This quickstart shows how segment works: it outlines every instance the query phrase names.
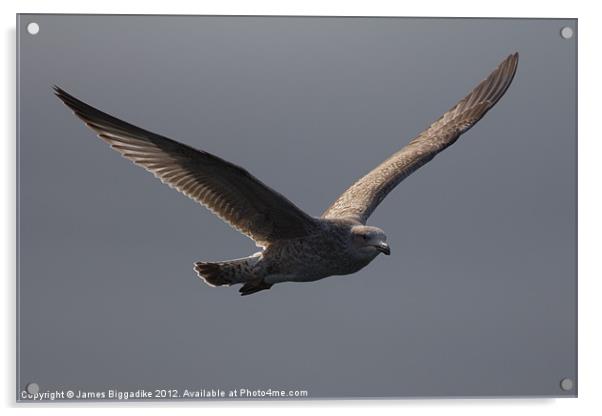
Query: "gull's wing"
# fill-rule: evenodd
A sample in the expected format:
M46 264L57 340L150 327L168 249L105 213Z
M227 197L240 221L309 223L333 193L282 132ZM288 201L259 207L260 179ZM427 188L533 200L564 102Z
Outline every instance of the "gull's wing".
M264 247L274 240L294 238L306 235L315 230L317 221L305 213L283 196L261 182L244 169L209 153L191 147L142 129L111 116L92 107L72 96L56 86L55 93L69 108L115 150L128 159L152 173L163 182L208 208L220 218Z
M419 168L431 160L440 152L455 142L461 134L467 131L491 109L503 95L511 83L517 68L518 60L518 53L514 53L506 58L491 74L466 96L427 129L400 150L356 182L342 194L338 198L323 214L322 218L338 218L349 217L364 223L378 205L396 185Z

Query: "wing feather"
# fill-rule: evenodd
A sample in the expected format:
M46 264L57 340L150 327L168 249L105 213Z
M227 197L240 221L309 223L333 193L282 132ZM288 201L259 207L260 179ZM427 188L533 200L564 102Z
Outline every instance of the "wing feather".
M152 173L163 182L203 205L233 227L254 240L260 245L265 246L276 240L300 237L314 232L317 226L317 221L305 213L282 195L265 185L244 169L207 152L193 148L127 123L98 110L79 100L56 86L55 93L69 108L115 150L128 159Z
M440 152L452 144L486 114L498 101L504 94L510 85L515 74L518 62L518 53L514 53L506 58L491 74L467 95L422 133L412 140L404 147L356 182L342 194L336 200L323 214L322 218L352 218L364 224L374 210L393 188L409 175L431 160Z

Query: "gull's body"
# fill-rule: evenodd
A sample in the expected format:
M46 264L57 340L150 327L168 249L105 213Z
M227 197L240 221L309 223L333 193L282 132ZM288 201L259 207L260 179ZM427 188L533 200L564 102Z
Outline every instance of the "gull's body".
M263 251L255 254L256 263L251 271L259 276L263 276L266 283L271 284L287 281L306 282L318 280L333 275L344 275L353 273L363 268L381 252L390 252L383 238L375 239L375 244L380 244L380 249L370 249L365 253L358 254L349 243L354 227L362 225L357 221L341 219L322 219L317 221L317 227L315 232L303 237L278 241L267 246Z
M214 286L243 284L240 292L244 295L271 288L273 284L288 281L304 282L313 281L333 275L344 275L354 273L366 266L380 253L391 254L382 229L365 225L368 217L392 189L409 175L457 140L459 136L470 128L492 108L507 90L514 76L518 61L518 54L513 54L504 60L488 77L433 124L409 143L351 186L318 218L309 216L282 195L267 186L242 168L213 155L129 124L91 107L57 87L55 94L104 140L125 157L151 172L165 183L205 206L237 230L253 239L262 250L248 257L221 262L195 262L195 270L207 283Z

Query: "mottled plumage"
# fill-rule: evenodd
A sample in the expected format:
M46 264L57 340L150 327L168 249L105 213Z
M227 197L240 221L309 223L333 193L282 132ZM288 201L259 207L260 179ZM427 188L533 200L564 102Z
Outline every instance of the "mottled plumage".
M364 223L378 205L395 186L412 173L431 160L440 152L455 142L461 134L467 131L489 111L504 94L512 81L518 64L518 52L507 58L484 80L466 96L434 123L405 146L351 186L323 214L323 218L353 217Z
M224 221L255 241L263 250L249 257L221 262L197 262L194 267L199 276L209 284L215 286L242 284L241 294L246 295L270 288L273 284L286 281L308 282L330 276L351 274L365 267L380 253L391 254L384 232L378 228L364 225L369 216L390 191L405 178L453 143L497 103L512 82L518 63L518 53L507 58L469 94L407 145L352 185L318 218L311 217L282 195L267 186L244 169L207 152L199 150L129 124L92 107L55 86L56 95L105 141L123 156L149 171L165 183L208 208Z

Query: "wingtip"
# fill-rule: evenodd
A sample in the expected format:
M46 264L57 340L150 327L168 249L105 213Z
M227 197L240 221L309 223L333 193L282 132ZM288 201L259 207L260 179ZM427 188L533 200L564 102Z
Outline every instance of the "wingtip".
M55 84L52 87L53 92L56 97L57 97L66 104L67 104L67 102L71 96L71 95L64 90L59 86Z
M519 54L518 51L516 51L508 55L500 62L499 67L516 66L518 62L519 58Z
M83 102L66 91L59 86L55 84L52 88L55 96L59 98L65 105L73 111L79 116L81 115L78 113L84 111L88 109L88 105Z
M56 84L53 84L52 87L52 89L55 95L59 96L63 94L65 92L61 87Z
M516 51L515 52L509 55L506 59L506 61L510 63L511 66L516 67L517 67L519 59L519 53L520 52Z
M509 86L513 79L516 73L518 67L519 55L517 50L506 57L498 66L496 70L489 76L494 76L496 73L506 78L507 80L506 85L507 86L503 88L503 92L499 95L501 96Z
M505 65L516 66L518 62L519 58L519 53L517 50L506 57L502 62L502 66Z

